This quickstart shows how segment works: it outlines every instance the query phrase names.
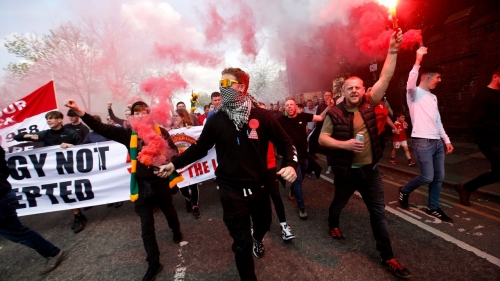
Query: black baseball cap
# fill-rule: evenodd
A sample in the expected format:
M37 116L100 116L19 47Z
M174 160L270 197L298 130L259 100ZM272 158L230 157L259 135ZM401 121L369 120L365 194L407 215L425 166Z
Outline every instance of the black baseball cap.
M78 117L77 113L71 109L69 109L67 113L67 116L70 117Z
M147 107L149 107L145 102L141 101L137 101L133 103L130 109L133 115L134 111L134 107L136 106L143 105Z

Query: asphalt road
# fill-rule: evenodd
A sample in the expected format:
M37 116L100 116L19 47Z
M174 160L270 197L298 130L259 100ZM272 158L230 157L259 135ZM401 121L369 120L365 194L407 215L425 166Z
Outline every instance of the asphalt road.
M444 186L441 198L441 208L456 221L452 224L439 221L421 211L427 201L427 189L422 187L410 196L411 209L407 211L399 208L397 201L398 187L409 180L409 176L382 169L384 174L386 210L393 248L397 259L412 272L412 280L500 280L500 204L492 198L480 198L470 207L461 206L453 189ZM341 228L347 240L342 245L329 237L327 224L328 208L334 194L333 176L323 174L320 180L304 180L304 191L309 219L302 222L298 217L295 203L288 200L285 190L281 188L288 222L297 238L291 242L282 242L278 221L274 211L271 230L264 239L266 251L264 258L255 261L258 280L398 280L381 266L369 223L369 215L359 195L354 195L343 212L341 219ZM22 222L35 230L67 252L65 260L57 269L41 278L36 274L45 261L36 252L28 248L0 238L0 280L140 280L147 268L140 232L139 217L134 213L132 202L125 202L120 209L97 206L85 212L89 221L85 230L75 235L70 229L72 215L67 211L21 217ZM172 243L172 235L162 214L156 213L156 231L164 269L156 280L239 280L231 249L232 241L222 221L222 212L215 183L209 180L200 187L200 206L202 217L196 220L185 210L183 197L178 193L174 198L174 203L179 215L185 240L180 245Z

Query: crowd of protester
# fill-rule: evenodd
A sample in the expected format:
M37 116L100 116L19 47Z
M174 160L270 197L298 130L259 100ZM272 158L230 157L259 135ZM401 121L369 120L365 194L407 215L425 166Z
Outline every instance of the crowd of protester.
M408 209L410 193L424 184L429 184L429 201L426 212L430 215L447 222L453 222L438 206L441 187L444 176L444 157L454 149L441 123L436 97L431 92L441 80L440 69L419 67L428 49L421 46L416 53L416 62L410 73L407 88L407 96L412 125L411 142L416 155L416 163L411 157L407 135L408 124L402 112L394 114L384 95L393 74L402 35L400 30L391 37L389 50L378 81L366 91L363 80L355 76L345 79L340 96L329 89L319 96L298 103L293 97L267 106L248 93L249 75L239 68L223 69L218 92L212 92L210 104L202 105L203 113L197 115L187 110L183 101L177 103L171 128L161 128L159 132L176 156L154 171L138 161L135 178L139 189L138 199L134 202L135 210L140 218L142 234L148 267L143 280L154 280L163 267L154 229L154 210L160 209L173 233L173 243L180 243L183 238L177 213L173 206L168 177L178 167L183 167L205 156L214 145L217 153L218 166L215 174L222 204L224 222L233 240L232 248L241 280L256 280L253 258L264 258L264 237L271 224L271 198L278 216L283 240L288 241L295 238L288 223L279 191L279 182L288 187L288 198L296 203L298 216L303 220L308 218L302 190L304 178L317 179L322 171L316 160L318 154L325 154L327 162L326 174L335 175L335 194L329 208L328 228L331 238L342 243L347 242L340 228L341 212L355 191L359 191L370 215L371 228L383 266L399 277L410 278L411 274L395 257L392 247L384 207L384 187L378 165L385 147L387 133L393 132L393 147L390 159L383 160L396 164L395 156L399 148L403 147L409 166L419 166L421 174L399 188L399 204ZM107 105L108 113L105 125L97 115L91 115L71 100L66 100L70 123L62 125L63 115L60 111L47 112L46 119L50 129L33 134L23 133L14 137L16 141L41 141L45 146L60 145L62 149L81 144L114 140L133 150L131 118L143 118L151 113L146 102L136 102L126 108L124 120L114 114L111 101ZM500 103L500 66L496 67L487 90L473 101L473 124L480 149L491 163L492 171L456 187L463 205L469 205L470 193L487 184L499 181L498 164L498 138L491 138L500 125L499 111L492 111L488 103ZM0 227L0 234L11 240L32 248L49 261L39 274L45 274L57 267L64 257L64 252L19 222L14 210L10 210L11 229ZM168 132L173 129L183 128L187 130L193 126L204 126L198 141L180 155ZM196 219L201 218L198 183L180 189L186 203L186 209ZM0 205L5 205L16 196L7 180L9 172L2 153L0 161ZM77 234L85 228L87 220L80 209L73 209L74 221L70 228ZM22 229L24 237L16 237L13 233Z

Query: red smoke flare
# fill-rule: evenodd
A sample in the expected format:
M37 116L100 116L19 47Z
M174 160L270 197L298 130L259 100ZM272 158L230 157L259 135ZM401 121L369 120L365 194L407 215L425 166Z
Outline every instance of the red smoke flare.
M139 153L137 159L143 164L147 166L160 166L170 162L171 158L176 154L175 150L170 149L169 145L165 139L155 131L154 126L153 116L151 114L141 117L132 116L129 120L134 131L137 132L138 136L145 144Z

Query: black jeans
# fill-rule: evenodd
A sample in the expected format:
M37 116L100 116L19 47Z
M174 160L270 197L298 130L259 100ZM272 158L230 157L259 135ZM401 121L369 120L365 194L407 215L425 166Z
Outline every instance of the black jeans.
M146 261L150 264L155 264L159 263L159 255L160 255L155 233L155 226L153 210L157 205L165 216L169 227L175 233L180 232L180 225L176 211L172 203L172 196L168 180L150 181L138 179L139 189L139 199L134 202L135 208L135 212L140 216L143 243L147 256Z
M254 231L253 236L256 240L261 241L266 233L269 229L271 222L271 211L269 195L267 189L256 184L250 188L252 194L250 195L248 191L249 187L245 185L245 194L243 187L230 183L218 181L219 185L219 190L223 211L223 219L230 234L233 239L232 250L235 254L235 261L241 280L257 280L255 273L252 252L253 243L251 234L252 222Z
M267 170L267 180L266 187L273 202L276 213L278 217L280 223L286 222L286 219L284 206L279 190L279 183L277 177L279 176L275 173L277 172L276 168L272 168Z
M370 221L373 235L376 241L376 247L379 252L383 260L391 259L394 257L390 240L387 221L385 214L384 191L382 180L378 166L368 165L361 168L352 168L350 176L347 178L341 175L335 175L335 195L329 209L329 228L334 228L339 227L339 220L342 209L344 208L355 191L358 190L370 214Z
M11 190L4 196L0 198L0 235L13 242L19 243L33 249L45 258L53 257L60 253L60 249L48 241L44 239L41 235L22 224L19 219L16 210L16 204L18 203L15 192Z
M198 206L199 192L198 185L196 184L192 184L194 185L191 185L181 188L180 189L181 194L184 196L187 201L190 201L192 206Z
M486 185L492 184L500 181L500 146L494 146L478 145L479 149L485 156L489 161L491 165L491 171L484 173L473 179L463 185L464 189L469 192L472 192Z

